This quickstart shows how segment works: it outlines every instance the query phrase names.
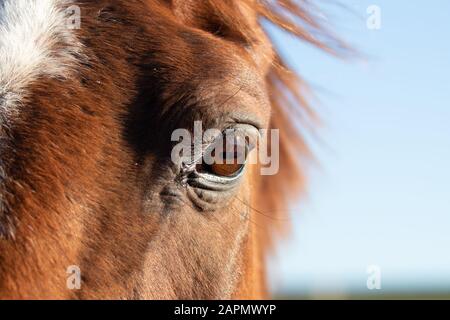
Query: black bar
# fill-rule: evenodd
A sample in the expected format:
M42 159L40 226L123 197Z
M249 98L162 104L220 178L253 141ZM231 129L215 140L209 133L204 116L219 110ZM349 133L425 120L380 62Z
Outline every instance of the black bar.
M111 314L122 319L132 319L136 318L148 320L154 319L159 320L168 319L172 320L183 319L236 319L240 320L251 319L313 319L325 315L338 316L357 315L359 319L372 318L385 319L392 315L392 309L397 309L402 316L412 315L416 316L420 315L429 316L433 313L443 311L445 315L450 305L449 301L302 301L275 300L277 301L0 301L0 309L2 313L8 311L16 318L22 314L36 316L40 314L45 316L58 314L60 319L64 319L68 316L82 320L92 317L96 313L100 316Z

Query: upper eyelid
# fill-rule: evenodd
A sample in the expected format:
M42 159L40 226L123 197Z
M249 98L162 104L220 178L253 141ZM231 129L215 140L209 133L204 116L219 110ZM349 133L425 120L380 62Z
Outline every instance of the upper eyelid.
M250 133L250 131L253 131L255 133L253 137L252 136L251 134L245 135L243 136L253 138L248 141L246 142L251 142L251 148L248 149L251 150L257 145L258 141L261 137L260 131L256 129L257 128L252 125L238 125L240 124L232 126L225 128L227 129L222 130L221 134L218 135L213 138L210 142L202 144L202 155L208 150L213 147L217 144L217 140L221 135L222 137L225 135L227 131L239 132L243 132ZM250 130L250 128L254 129Z
M230 121L229 125L232 126L237 126L242 125L251 126L257 129L258 130L262 130L264 127L263 123L258 117L245 113L240 113L234 115L230 117Z

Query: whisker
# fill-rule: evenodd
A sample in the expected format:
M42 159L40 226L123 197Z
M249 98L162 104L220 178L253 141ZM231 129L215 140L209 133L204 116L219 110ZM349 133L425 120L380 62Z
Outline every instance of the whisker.
M278 213L291 212L288 210L268 211L265 213L255 208L249 204L242 200L236 196L236 199L243 203L243 204L247 206L252 210L259 214L260 214L265 217L276 221L288 222L292 221L292 218L289 217L284 219L276 218L269 215L267 214L270 213Z

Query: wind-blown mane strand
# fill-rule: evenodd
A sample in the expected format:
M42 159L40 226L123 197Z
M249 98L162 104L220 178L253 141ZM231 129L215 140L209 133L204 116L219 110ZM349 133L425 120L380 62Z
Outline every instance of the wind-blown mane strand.
M264 36L270 40L275 57L266 79L266 85L272 106L271 129L280 129L280 169L277 175L263 177L261 185L262 191L257 192L264 195L257 210L271 216L272 220L261 222L267 229L262 236L262 240L268 244L272 242L273 230L286 225L286 213L288 201L304 191L305 175L302 169L302 159L312 158L303 134L297 129L299 124L304 124L308 128L314 127L318 119L305 94L310 91L305 81L289 67L279 51L269 33L264 27L266 22L292 35L299 40L312 45L325 52L338 56L345 56L350 50L348 46L337 38L322 25L316 8L309 0L243 0L238 2L233 0L225 0L221 1L207 0L205 6L217 22L213 25L201 26L215 33L256 46L258 46L262 36L248 24L248 15L242 12L243 8L255 13L259 24L264 31Z
M318 117L309 103L307 95L310 91L306 82L288 66L272 40L275 53L275 61L266 79L272 109L271 128L280 130L280 156L279 173L275 176L264 176L261 186L264 197L263 204L258 209L270 215L274 221L267 221L263 225L267 228L262 240L270 247L277 232L285 230L287 226L286 221L289 200L302 194L305 190L305 174L302 160L310 160L312 155L305 137L298 129L298 125L305 125L305 131L316 126L318 121ZM349 49L346 44L341 41L325 29L313 14L315 9L309 1L276 0L278 1L256 1L255 6L261 20L267 20L273 25L289 33L299 39L333 55L344 56Z

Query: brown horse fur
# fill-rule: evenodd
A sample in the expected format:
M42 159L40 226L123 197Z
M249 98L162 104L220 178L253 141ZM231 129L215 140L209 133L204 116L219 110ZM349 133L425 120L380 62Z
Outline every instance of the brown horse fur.
M0 298L113 299L189 299L260 298L267 296L264 261L276 228L286 210L287 200L299 192L304 180L297 162L300 155L307 155L307 146L295 130L294 113L306 118L311 115L300 91L305 87L284 64L261 25L261 20L267 20L310 43L328 49L315 35L324 33L308 12L309 2L303 1L298 5L290 0L267 1L249 0L77 0L64 5L77 4L81 9L81 28L73 31L81 49L65 52L64 72L56 76L48 72L40 72L21 90L16 112L0 116ZM215 204L203 207L190 201L189 187L178 184L170 158L170 134L174 128L191 128L193 120L201 120L205 126L222 127L235 112L247 115L262 127L281 128L280 171L277 175L261 177L256 167L249 168L244 180L232 198L218 197ZM66 284L68 266L79 266L82 278L81 290L70 290ZM63 59L57 55L73 44L68 41L52 41L52 57Z

